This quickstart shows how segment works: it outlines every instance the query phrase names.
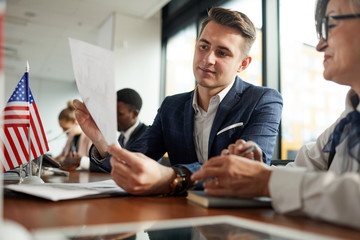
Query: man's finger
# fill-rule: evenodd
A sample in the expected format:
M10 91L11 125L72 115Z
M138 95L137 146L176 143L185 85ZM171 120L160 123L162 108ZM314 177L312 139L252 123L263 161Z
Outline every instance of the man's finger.
M192 180L195 181L204 181L204 180L213 178L218 177L222 177L224 174L222 170L216 167L209 167L205 169L202 168L200 171L194 173L191 177Z
M138 162L139 157L136 154L125 149L120 147L118 144L115 144L108 147L108 151L116 161L121 162L123 165L124 163L127 165L131 168L136 170L138 168L139 160Z
M74 107L77 109L82 110L86 110L87 112L87 109L84 103L77 99L74 99L73 102Z

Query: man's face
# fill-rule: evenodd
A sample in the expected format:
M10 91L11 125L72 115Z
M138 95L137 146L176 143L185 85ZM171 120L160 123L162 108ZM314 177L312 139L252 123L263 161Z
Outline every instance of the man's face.
M137 113L136 115L136 110L130 110L130 106L129 105L124 103L125 102L117 102L117 125L118 131L125 131L135 124L136 123Z
M193 71L199 88L205 88L216 93L228 86L235 77L237 72L239 72L245 69L251 61L251 58L243 56L242 51L245 41L239 32L235 29L221 25L215 22L211 21L206 26L200 36L196 44L193 65Z

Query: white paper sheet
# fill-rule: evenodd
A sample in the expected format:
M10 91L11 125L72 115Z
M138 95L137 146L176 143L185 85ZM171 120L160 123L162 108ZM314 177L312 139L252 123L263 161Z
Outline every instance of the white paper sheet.
M104 137L108 145L116 144L117 140L117 125L116 102L115 75L114 65L115 63L114 53L108 50L77 40L69 38L74 73L78 89L81 97L91 115Z
M106 180L104 181L93 182L85 183L55 183L33 184L14 184L6 185L5 188L14 191L27 194L38 197L54 201L67 200L81 198L95 198L111 196L116 195L127 195L127 192L120 187L112 180Z

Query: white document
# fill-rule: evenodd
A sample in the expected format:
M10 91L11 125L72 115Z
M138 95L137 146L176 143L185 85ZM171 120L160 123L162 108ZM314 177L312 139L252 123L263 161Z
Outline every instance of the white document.
M115 71L114 67L115 61L114 53L108 50L77 40L69 38L74 73L78 90L82 99L94 120L104 137L108 145L111 145L117 143L117 125L116 102L115 77Z
M12 184L4 186L7 189L18 192L23 193L53 201L68 200L72 199L85 198L95 198L112 196L123 195L127 195L127 192L120 187L112 180L106 180L104 181L93 182L85 183L54 183L32 184Z

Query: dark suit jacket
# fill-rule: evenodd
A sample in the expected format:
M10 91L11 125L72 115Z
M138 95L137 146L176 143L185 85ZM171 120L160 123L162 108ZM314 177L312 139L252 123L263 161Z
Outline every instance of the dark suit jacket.
M121 146L127 149L130 145L142 135L146 130L148 126L143 123L140 122L138 126L135 128L126 144L124 145L126 146Z
M129 146L138 138L145 132L148 127L148 126L143 123L140 122L138 126L135 128L125 146L121 146L127 149L128 145ZM111 169L111 167L108 161L105 162L103 166L96 163L94 163L94 161L90 161L90 171L95 172L109 172L109 169ZM90 152L91 154L91 149ZM91 160L91 156L90 159ZM104 168L106 169L103 169Z
M260 87L247 83L236 77L235 83L221 102L218 108L209 137L208 158L219 155L221 151L239 139L249 140L253 141L259 145L263 152L264 161L269 164L272 156L282 112L282 97L276 90L264 87ZM201 166L198 162L193 138L194 122L194 110L192 106L194 91L167 97L166 97L158 111L152 126L148 128L146 132L132 144L127 149L131 151L141 152L153 159L160 159L167 151L171 165L184 165L192 172L198 170ZM219 131L227 127L242 122L242 126L232 128L217 135Z

